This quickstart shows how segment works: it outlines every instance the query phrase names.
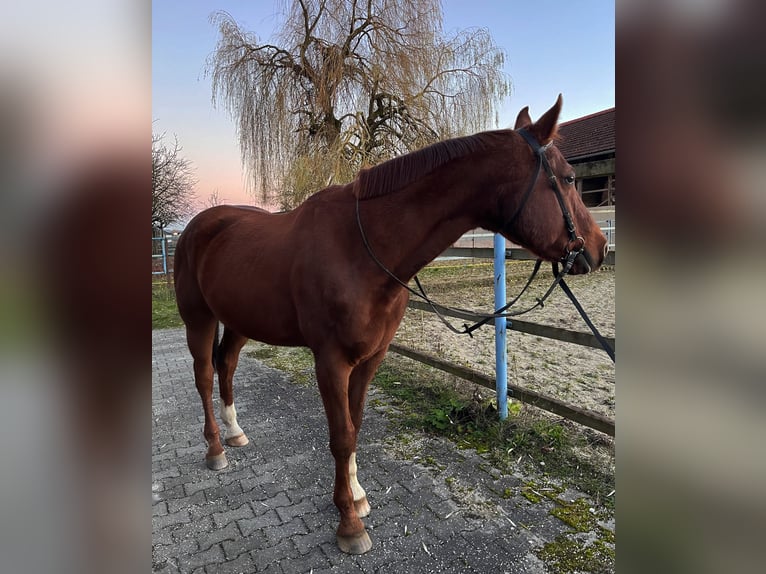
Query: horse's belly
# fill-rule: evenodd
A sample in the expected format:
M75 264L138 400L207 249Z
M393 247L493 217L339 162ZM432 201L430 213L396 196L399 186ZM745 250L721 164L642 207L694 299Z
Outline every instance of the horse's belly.
M306 343L300 333L281 333L268 330L259 331L255 330L243 334L250 339L262 342L270 345L281 346L288 346L292 347L301 346L306 346Z
M219 321L235 332L246 337L272 345L295 346L302 346L306 344L299 328L294 308L288 299L282 296L279 289L263 291L255 281L244 281L250 287L246 289L238 288L234 289L216 290L214 297L209 297L208 303ZM274 296L277 292L281 296Z
M221 322L227 327L238 333L251 339L273 345L288 346L302 346L306 344L291 310L277 305L270 305L264 302L257 305L245 308L233 309L221 308L216 310L216 314Z

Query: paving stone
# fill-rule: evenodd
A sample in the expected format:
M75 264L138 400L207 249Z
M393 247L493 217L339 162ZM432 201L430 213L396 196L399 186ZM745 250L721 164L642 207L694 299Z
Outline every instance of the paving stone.
M174 497L167 500L167 505L170 513L175 512L192 506L204 504L206 501L206 497L204 491L199 491L190 496L184 496L178 492L185 492L185 488L181 485L175 488L178 489L175 493Z
M197 567L212 564L221 564L224 560L224 554L220 545L216 544L206 550L197 552L193 554L180 557L179 562L180 569L183 570L190 571Z
M245 554L251 554L267 547L266 536L260 531L244 536L240 536L232 540L226 540L221 543L225 555L228 560L238 558Z
M266 537L270 544L275 544L285 539L291 539L297 535L306 534L309 532L304 522L299 518L295 518L289 522L278 525L264 530Z
M299 534L292 537L293 542L299 554L303 556L309 555L313 556L317 552L322 544L329 543L334 543L335 539L335 534L333 530L329 528L325 530L318 530L310 531L304 535Z
M298 559L298 555L293 544L290 540L284 540L278 544L260 550L254 553L254 560L257 571L266 570L267 567L276 565L281 572L281 567L279 563L286 558Z
M240 530L235 522L231 522L226 527L219 529L214 529L208 532L202 541L199 542L200 550L205 551L209 549L215 544L218 544L224 541L233 541L238 540L242 537Z
M152 504L152 516L164 516L168 514L168 508L166 502L157 501Z
M171 514L167 514L162 516L154 516L152 520L153 525L153 529L161 530L169 526L190 522L191 520L188 509L184 509Z
M275 511L270 509L264 513L252 519L241 519L237 521L240 530L244 536L249 536L254 532L259 532L269 528L275 527L281 524L283 522Z
M219 483L217 478L214 477L200 482L188 482L184 484L184 490L187 496L190 497L196 493L203 490L216 487Z
M247 503L241 505L235 509L224 512L214 514L213 517L217 527L222 527L235 520L252 517L254 516L254 514L251 506Z
M228 560L222 563L216 564L208 570L210 574L247 574L256 572L256 567L253 558L248 552L237 556L236 558Z
M306 498L299 503L286 506L277 507L276 511L278 515L283 522L288 522L296 517L303 517L309 514L317 513L318 511L316 506L310 498Z

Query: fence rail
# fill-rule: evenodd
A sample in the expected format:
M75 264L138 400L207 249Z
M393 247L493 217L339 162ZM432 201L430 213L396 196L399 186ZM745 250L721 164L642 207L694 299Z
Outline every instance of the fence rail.
M504 331L507 329L574 344L598 349L602 348L595 336L588 333L533 323L517 319L495 319L496 341L496 375L494 379L481 373L398 344L391 344L389 349L396 353L496 391L498 395L498 408L501 420L507 412L506 402L508 396L613 436L615 432L615 421L606 416L518 386L508 382L505 367L507 354ZM442 256L448 258L494 258L496 270L499 263L502 273L494 278L505 284L505 276L502 245L505 241L499 241L496 245L498 249L483 247L454 247L445 251ZM504 250L505 260L535 260L535 256L523 248L510 247ZM474 315L457 310L439 309L442 314L462 319L475 320ZM407 307L429 312L434 311L426 302L410 301ZM611 248L603 264L615 265L615 250ZM614 349L616 342L614 337L604 337Z
M572 405L558 399L540 394L508 382L507 387L510 395L523 402L564 417L609 435L615 436L615 425L614 420L595 412ZM388 350L425 364L476 384L495 390L496 382L493 378L472 369L451 363L433 356L392 342Z
M169 271L168 260L167 243L166 236L163 234L162 236L152 237L152 275L167 275Z
M439 258L443 259L448 258L452 259L457 258L474 258L493 259L495 250L491 247L452 247L445 250ZM518 247L506 248L505 260L536 260L537 257L526 249ZM614 249L609 249L603 263L605 265L615 265L615 253Z
M161 275L167 275L173 272L173 267L175 247L180 231L169 231L162 229L156 230L159 234L152 237L152 276Z
M593 348L602 349L601 345L594 335L588 333L529 322L517 319L507 319L507 329L515 331ZM474 315L451 309L440 309L440 313L447 316L469 320L476 320ZM430 312L434 312L429 305L422 301L409 301L408 308ZM614 349L616 341L614 337L604 337Z

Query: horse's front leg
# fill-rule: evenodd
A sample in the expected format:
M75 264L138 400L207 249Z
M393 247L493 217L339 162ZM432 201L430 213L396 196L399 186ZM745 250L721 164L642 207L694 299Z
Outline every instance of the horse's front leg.
M355 429L355 436L354 443L356 444L361 426L368 387L376 371L386 354L387 346L367 360L356 366L351 373L349 381L349 404L350 412ZM365 517L369 515L371 509L364 489L358 481L357 474L356 452L353 452L350 458L349 467L349 477L356 511L359 517Z
M341 551L352 554L362 554L370 550L372 543L356 511L349 473L356 442L356 431L349 407L349 376L352 368L343 358L341 353L333 352L324 352L315 355L317 379L328 421L330 440L330 448L335 461L335 484L333 500L340 513L340 524L337 530L337 542Z

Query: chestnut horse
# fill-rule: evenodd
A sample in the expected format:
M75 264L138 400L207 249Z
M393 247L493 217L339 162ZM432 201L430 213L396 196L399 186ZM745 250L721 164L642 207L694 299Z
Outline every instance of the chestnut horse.
M361 519L371 511L364 491L357 479L356 448L368 386L404 314L409 294L403 285L466 232L478 226L499 233L543 259L556 262L577 247L579 255L572 261L570 273L585 273L601 266L607 240L584 206L574 186L574 171L553 144L562 96L535 124L525 108L517 115L516 130L497 130L445 141L361 171L353 182L320 190L293 211L274 214L252 207L218 206L203 211L190 222L178 241L175 256L175 286L179 312L185 324L196 384L203 403L207 467L218 470L228 465L214 414L212 394L214 370L218 373L226 445L243 446L249 442L237 421L231 382L241 349L248 338L274 345L307 346L314 355L316 376L328 422L330 449L335 461L334 501L341 515L336 539L341 551L361 555L373 546ZM540 176L540 164L555 175L556 179ZM577 235L561 219L568 211ZM217 340L219 321L224 327L220 345Z

